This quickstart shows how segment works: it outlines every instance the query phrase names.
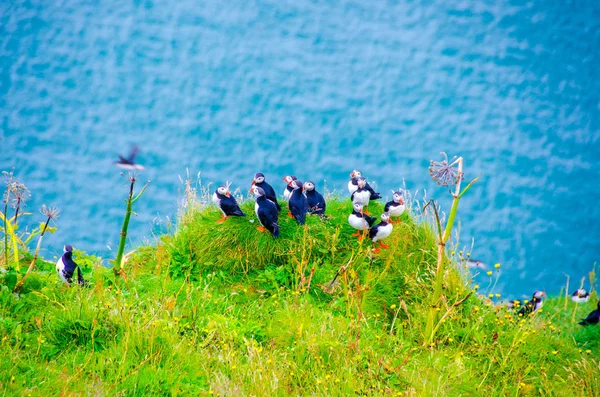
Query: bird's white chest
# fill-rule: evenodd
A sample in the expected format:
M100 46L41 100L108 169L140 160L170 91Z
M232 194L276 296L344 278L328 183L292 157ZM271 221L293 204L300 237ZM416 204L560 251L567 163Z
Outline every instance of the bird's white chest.
M259 208L259 204L255 202L255 212L258 219L262 226L262 222L261 222L259 217L258 214Z
M213 202L216 206L220 207L220 200L217 195L217 193L213 193L212 200Z
M400 204L398 205L394 205L389 207L388 214L389 212L390 216L397 217L401 215L402 215L405 210L405 206L404 204Z
M374 236L372 241L375 242L386 238L391 235L393 229L393 225L390 223L386 224L388 225L383 226L379 226L377 229L377 234Z
M65 266L61 256L57 261L56 266L56 272L60 279L66 283L68 283L68 281L65 277L64 274L64 270Z
M351 194L358 190L358 186L354 184L353 184L352 180L348 182L348 189L350 193Z
M353 199L353 203L360 203L364 206L368 205L370 198L371 194L368 190L365 190L361 191L355 191Z
M293 190L291 191L286 188L287 189L284 189L283 195L285 199L285 200L289 201L291 196L293 192Z
M368 222L363 218L359 217L354 214L350 214L348 218L348 221L350 225L354 228L358 230L365 230L369 228Z

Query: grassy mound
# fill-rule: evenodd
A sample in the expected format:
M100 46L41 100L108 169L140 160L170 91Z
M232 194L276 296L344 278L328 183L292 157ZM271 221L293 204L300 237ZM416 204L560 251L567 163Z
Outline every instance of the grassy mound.
M437 252L434 235L427 224L407 213L386 242L391 248L373 256L369 241L358 242L346 221L351 208L348 200L329 201L327 220L310 216L304 228L282 215L280 239L258 231L252 203L241 204L247 218L231 218L221 225L215 224L221 215L215 208L191 208L182 216L176 232L162 237L156 246L140 248L126 263L127 281L115 280L109 268L93 267L91 289L67 288L58 283L50 268L36 272L27 291L16 297L7 287L0 291L0 351L5 358L0 364L1 391L8 395L237 395L415 395L564 395L576 393L592 396L600 390L600 327L579 327L575 320L593 309L596 301L578 305L562 298L549 299L543 310L524 320L494 306L474 293L458 266L448 266L444 287L445 304L439 309L444 318L434 343L423 347L423 335ZM370 211L379 216L382 207L376 203Z

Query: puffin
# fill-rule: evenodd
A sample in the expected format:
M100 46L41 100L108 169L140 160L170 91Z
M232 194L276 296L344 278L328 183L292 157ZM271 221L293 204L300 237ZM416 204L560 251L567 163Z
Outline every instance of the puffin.
M289 215L295 219L299 225L304 225L307 213L309 209L307 199L302 192L303 190L303 186L302 182L296 179L291 181L290 184L293 190L290 196L288 205L290 210Z
M362 176L361 172L358 170L353 170L350 174L351 179L348 183L348 189L351 194L355 192L358 188L358 178L361 178ZM365 187L371 194L371 200L380 199L381 197L380 193L374 191L374 190L367 182Z
M236 200L231 194L229 188L230 184L228 181L225 186L219 186L215 191L212 198L215 205L221 210L223 214L222 218L217 221L217 223L222 223L230 216L247 216L240 208Z
M361 231L367 230L373 225L376 220L376 218L367 215L363 213L362 203L353 203L353 211L348 218L348 223L358 231L351 235L356 237L360 240L362 239L362 235Z
M373 196L367 188L367 183L364 177L357 178L358 189L352 193L351 198L353 203L360 203L364 206L368 207L369 201L373 200ZM369 216L368 208L363 212Z
M125 157L118 155L119 159L120 160L113 163L118 167L124 169L128 171L141 171L145 169L142 165L135 163L135 158L140 150L137 145L132 147L129 156Z
M392 191L393 195L393 200L385 204L384 211L389 213L390 218L395 217L400 217L404 213L405 209L405 203L403 198L403 194L400 190L398 191ZM401 223L399 220L395 222L390 219L390 223L395 224Z
M581 320L579 324L584 326L598 324L600 321L600 302L599 300L597 307L597 309L593 310L586 318Z
M581 288L577 289L573 294L572 293L571 300L576 303L581 303L588 302L590 297L590 295L585 289Z
M86 286L86 282L83 278L79 265L74 261L72 257L73 253L73 247L70 245L65 245L63 254L58 260L56 264L56 272L60 279L69 285L71 285L75 270L77 270L77 283L82 286Z
M276 206L271 200L267 199L265 190L262 188L254 185L250 191L256 196L255 208L255 212L259 221L262 226L257 227L258 230L263 231L268 230L274 238L279 237L278 212Z
M266 182L264 174L259 172L255 174L253 180L252 185L262 188L264 191L267 199L271 200L275 204L278 211L281 211L281 208L277 200L277 196L274 190L271 185Z
M291 187L291 183L293 180L297 180L298 179L294 176L286 176L282 179L285 181L287 185L283 193L284 198L289 201L293 188Z
M543 298L547 295L542 291L535 291L532 297L532 299L524 303L519 300L513 300L508 303L508 307L512 309L519 309L517 313L520 316L526 316L542 308L543 304Z
M392 223L390 222L390 218L389 213L385 212L381 214L381 222L371 227L369 232L369 236L373 243L374 247L374 253L379 253L380 249L374 245L378 241L381 248L386 249L390 247L384 244L383 244L381 240L385 239L392 233L393 227Z
M312 181L308 181L304 183L303 188L306 194L308 205L308 211L312 214L320 215L320 216L324 215L326 208L326 203L324 197L317 191L316 191L314 183Z

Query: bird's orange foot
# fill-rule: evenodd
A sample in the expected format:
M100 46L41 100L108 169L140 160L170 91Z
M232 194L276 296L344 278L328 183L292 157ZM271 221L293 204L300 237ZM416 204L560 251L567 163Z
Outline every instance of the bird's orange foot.
M220 224L224 223L227 218L225 217L223 217L215 222L218 224Z
M359 240L357 241L362 241L362 240L364 236L363 234L359 234L357 238Z
M258 226L257 229L258 231L265 232L267 229L263 226Z
M292 213L290 212L288 212L288 217L294 219L295 219Z
M360 231L358 231L352 234L353 237L357 237L361 235Z
M379 243L381 248L384 249L389 249L389 246L384 244L380 241L380 243Z
M379 254L380 253L380 249L375 247L373 250L373 251L375 254Z

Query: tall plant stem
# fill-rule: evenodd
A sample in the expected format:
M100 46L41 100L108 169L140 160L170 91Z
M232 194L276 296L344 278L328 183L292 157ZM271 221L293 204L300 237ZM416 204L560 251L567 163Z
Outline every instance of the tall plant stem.
M435 333L439 327L435 325L439 305L442 294L443 285L446 263L446 254L445 250L447 242L450 239L453 226L455 222L460 198L472 185L478 178L474 179L461 193L461 184L463 173L463 158L459 157L453 164L458 164L458 178L453 195L453 199L447 222L443 234L437 211L434 204L434 209L436 216L438 228L438 247L437 264L435 280L435 288L431 300L431 305L426 324L424 343L428 345L432 343Z
M135 176L131 176L130 181L131 181L130 186L128 199L126 200L127 206L125 217L123 222L122 229L120 235L120 240L118 249L113 269L115 276L123 275L122 262L126 241L128 228L129 223L132 212L132 207L133 203L139 199L146 189L149 182L145 185L141 191L134 198L134 187L136 180Z
M18 293L21 289L29 274L30 274L34 267L38 257L43 237L48 227L51 217L48 217L46 222L39 237L35 252L34 257L29 266L26 273L23 277L15 286L13 292Z
M10 189L8 188L7 188L5 205L4 208L4 262L6 267L8 268L8 232L7 228L8 216L8 205L10 193Z

